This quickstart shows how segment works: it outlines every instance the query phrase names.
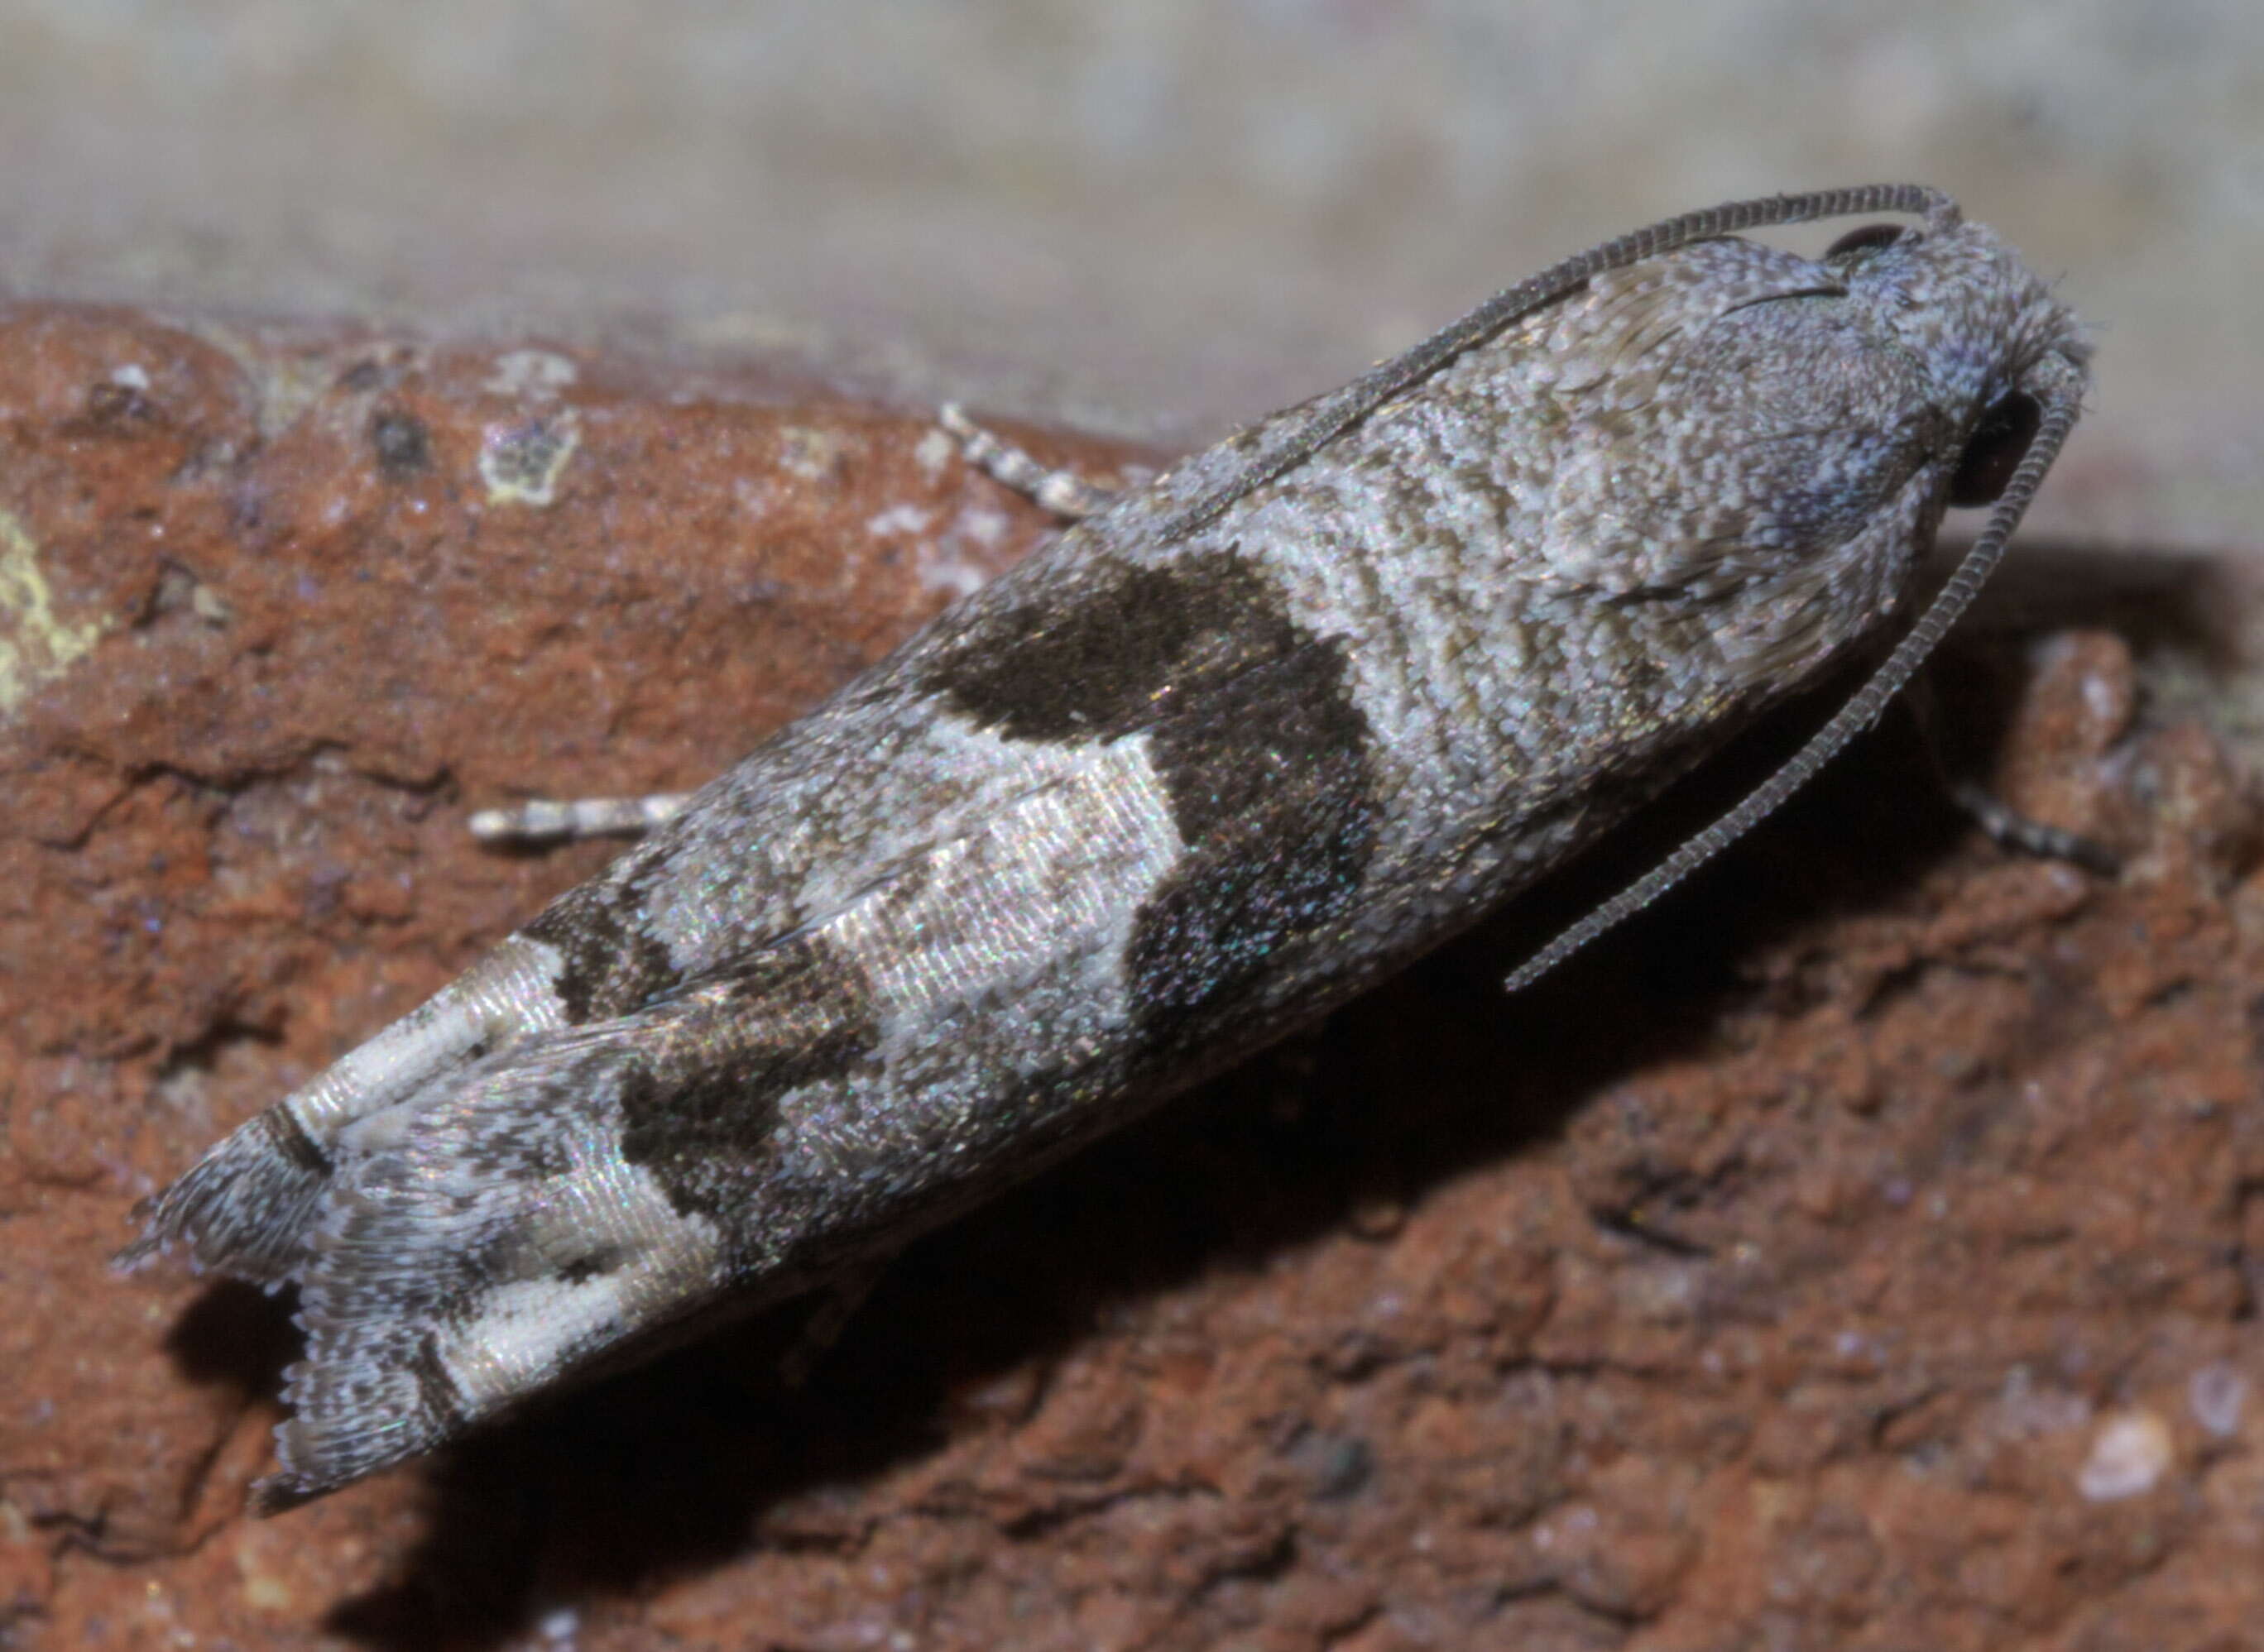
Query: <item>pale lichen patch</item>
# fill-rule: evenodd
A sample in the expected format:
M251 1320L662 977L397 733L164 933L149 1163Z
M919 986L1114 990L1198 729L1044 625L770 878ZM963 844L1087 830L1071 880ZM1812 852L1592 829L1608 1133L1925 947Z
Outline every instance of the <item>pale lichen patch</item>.
M555 399L560 391L576 383L579 375L576 363L557 352L536 349L523 349L505 352L496 359L494 371L482 388L494 393L539 402Z
M958 455L958 446L950 436L939 428L927 431L914 450L913 458L925 480L932 485L940 481L949 463Z
M838 434L816 427L795 425L780 431L780 466L803 481L815 483L837 475L845 456L845 442Z
M867 532L876 538L896 538L917 535L925 532L932 519L933 513L909 504L898 504L868 517L866 525Z
M490 505L518 504L543 509L554 502L557 482L580 441L578 422L570 409L516 424L491 425L484 431L478 467Z
M103 615L67 622L56 614L53 593L30 534L13 514L0 510L0 717L11 716L36 687L58 677L91 649L112 622Z

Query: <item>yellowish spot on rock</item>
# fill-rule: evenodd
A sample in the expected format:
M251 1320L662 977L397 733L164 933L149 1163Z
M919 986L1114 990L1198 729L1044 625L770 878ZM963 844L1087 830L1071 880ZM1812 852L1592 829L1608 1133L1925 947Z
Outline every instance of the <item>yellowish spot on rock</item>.
M834 477L843 463L845 445L838 434L819 428L796 425L783 428L779 433L779 461L780 467L805 482L816 483Z
M102 615L69 623L57 616L51 589L29 533L14 514L0 510L0 718L11 717L38 686L58 677L92 648L112 622Z
M579 442L578 422L570 409L512 424L491 425L485 430L478 467L490 505L519 504L539 509L548 507L555 500L556 485Z

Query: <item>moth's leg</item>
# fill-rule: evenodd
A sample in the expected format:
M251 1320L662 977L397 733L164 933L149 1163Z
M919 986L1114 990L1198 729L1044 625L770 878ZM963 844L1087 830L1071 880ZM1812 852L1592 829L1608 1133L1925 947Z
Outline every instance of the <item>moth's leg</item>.
M609 836L637 836L659 825L680 810L690 794L669 793L643 797L565 800L530 799L515 805L476 811L467 823L472 835L486 843L530 844ZM937 422L959 442L965 461L1052 513L1072 520L1092 515L1112 504L1118 494L1068 470L1046 467L1020 447L974 422L955 402L940 408Z
M847 1324L868 1298L895 1258L892 1254L853 1265L827 1282L818 1292L816 1304L777 1366L780 1378L785 1388L798 1388L806 1384L827 1353L835 1346Z
M603 836L638 836L673 817L689 800L691 793L662 793L635 797L562 800L533 799L510 807L484 809L473 814L467 824L473 836L487 842L526 844Z
M2038 857L2067 861L2105 878L2119 875L2122 859L2113 851L2081 835L2029 817L2011 808L1978 782L1946 780L1948 797L1990 837L2006 849Z
M637 836L657 826L680 810L690 794L669 793L643 797L565 800L532 799L512 806L477 810L467 823L473 836L487 843L528 844L608 836ZM1045 467L1022 449L974 422L961 405L952 402L939 409L938 424L958 442L968 463L1055 515L1073 520L1097 513L1114 501L1117 493L1065 469Z
M2066 861L2104 878L2119 875L2122 859L2112 851L2079 834L2034 819L2014 809L1977 780L1952 774L1941 747L1937 705L1930 675L1921 672L1900 699L1908 708L1934 778L1944 794L1991 838L2008 851Z
M961 404L947 402L938 409L938 424L958 441L965 460L1005 487L1026 496L1049 512L1073 520L1096 514L1115 500L1117 492L1090 482L1070 470L1046 467L1023 450L971 420Z

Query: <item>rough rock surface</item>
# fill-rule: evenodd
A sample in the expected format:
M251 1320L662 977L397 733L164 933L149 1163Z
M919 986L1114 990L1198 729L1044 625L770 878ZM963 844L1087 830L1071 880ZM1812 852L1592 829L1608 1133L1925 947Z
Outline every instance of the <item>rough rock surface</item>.
M110 1277L132 1206L228 1128L417 1000L607 851L497 854L468 839L465 810L520 794L667 789L699 780L1035 540L1044 523L961 465L926 419L777 379L719 380L542 348L477 349L352 333L166 325L142 314L25 304L0 313L0 1644L63 1647L1668 1648L2256 1648L2264 1621L2264 888L2256 805L2202 723L2152 709L2150 651L2186 619L1993 641L1942 675L1942 715L2014 804L2122 851L2120 880L2001 853L1952 814L1898 723L1665 908L1515 1002L1495 984L1553 923L1639 866L1784 746L1775 728L1582 871L1299 1040L908 1253L800 1390L774 1375L798 1315L772 1315L275 1522L244 1518L294 1339L285 1304L170 1269ZM1099 467L1143 456L1062 441L1044 451Z

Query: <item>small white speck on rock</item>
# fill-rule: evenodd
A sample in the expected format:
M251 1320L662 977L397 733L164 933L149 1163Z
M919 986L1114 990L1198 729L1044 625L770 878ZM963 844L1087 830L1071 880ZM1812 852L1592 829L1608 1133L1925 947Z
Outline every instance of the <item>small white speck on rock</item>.
M2247 1385L2246 1379L2230 1362L2218 1359L2195 1370L2188 1381L2188 1403L2195 1420L2211 1435L2227 1438L2239 1431L2244 1409Z
M2078 1475L2078 1489L2086 1499L2095 1502L2115 1501L2142 1495L2154 1489L2173 1460L2173 1444L2167 1425L2154 1413L2142 1410L2122 1414L2105 1420L2094 1439L2091 1452Z

